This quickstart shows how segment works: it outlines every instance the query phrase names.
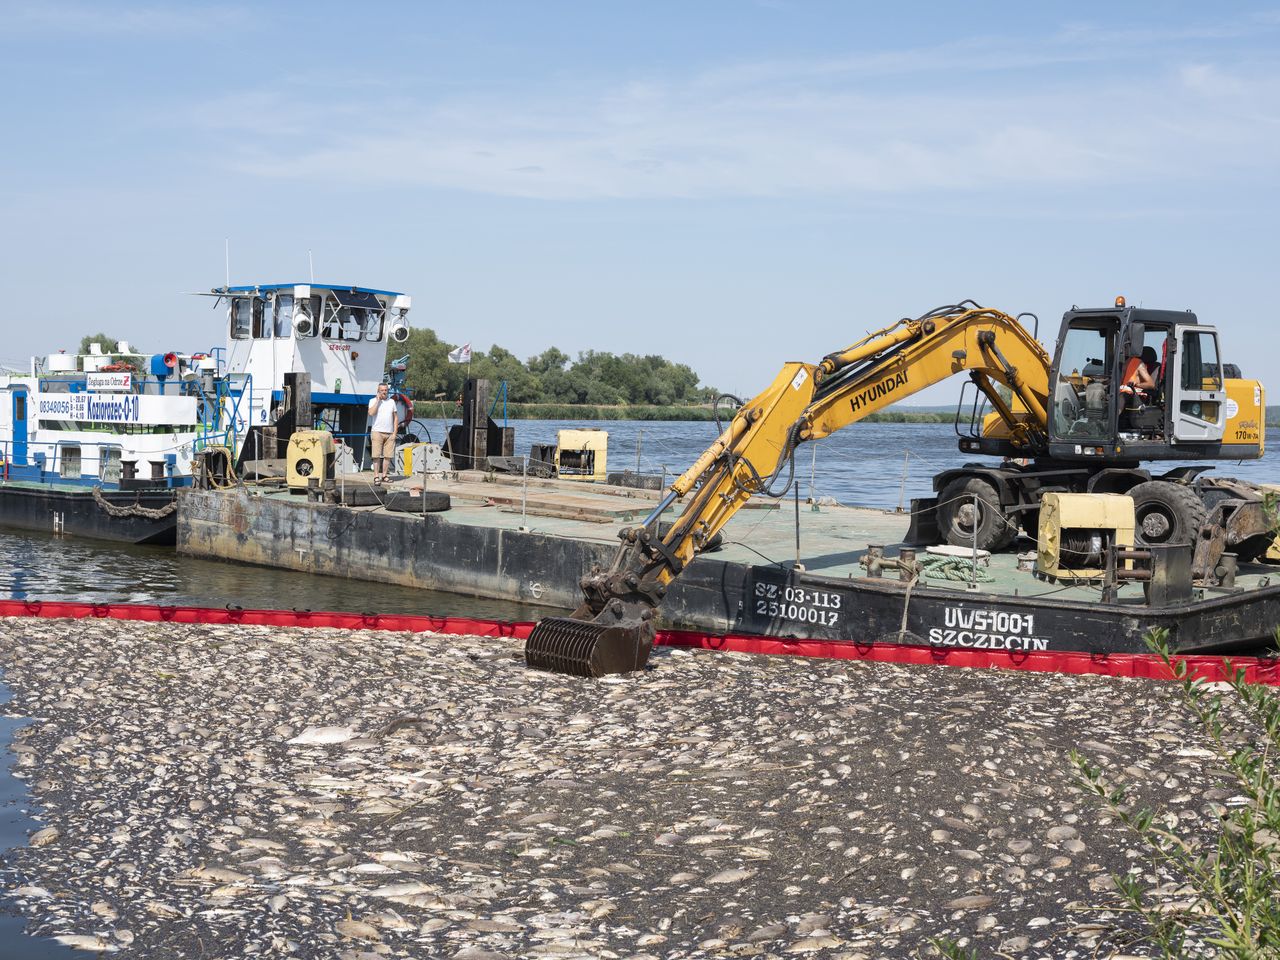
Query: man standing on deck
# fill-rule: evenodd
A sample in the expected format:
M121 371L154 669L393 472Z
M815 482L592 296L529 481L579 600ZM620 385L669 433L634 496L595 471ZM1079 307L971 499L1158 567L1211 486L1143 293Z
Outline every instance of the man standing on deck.
M368 410L372 423L371 429L372 447L371 454L375 483L387 480L394 452L394 442L398 427L398 411L395 401L389 397L389 386L384 382L378 386L376 396L370 401Z

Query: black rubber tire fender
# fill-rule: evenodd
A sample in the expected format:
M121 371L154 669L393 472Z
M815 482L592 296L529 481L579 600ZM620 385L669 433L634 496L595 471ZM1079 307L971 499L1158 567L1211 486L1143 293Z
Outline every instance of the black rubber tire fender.
M1178 543L1195 544L1207 516L1207 508L1199 494L1192 488L1182 484L1156 480L1137 484L1127 492L1133 500L1135 512L1135 538L1139 546L1159 545Z
M394 512L413 513L429 513L446 511L450 509L451 503L449 495L441 492L425 491L417 494L406 491L392 491L387 494L384 504L386 510Z
M363 484L350 484L335 488L336 500L341 504L349 507L370 506L375 506L380 503L383 495L380 491Z
M1005 517L996 488L985 479L972 476L954 478L939 494L937 512L939 527L945 541L951 545L969 547L974 543L971 517L974 497L978 500L977 548L990 551L1003 550L1015 541L1018 531L1017 523Z

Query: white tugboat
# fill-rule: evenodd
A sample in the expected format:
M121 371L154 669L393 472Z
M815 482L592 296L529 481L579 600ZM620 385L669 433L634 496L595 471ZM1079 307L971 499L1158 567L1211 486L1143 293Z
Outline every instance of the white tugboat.
M290 405L285 393L286 374L305 374L309 379L312 422L294 425L299 429L327 428L334 436L340 473L355 470L365 461L368 405L384 377L388 341L402 342L408 338L411 297L394 291L310 282L222 287L211 292L228 303L228 333L224 373L230 385L229 395L247 398L236 410L234 427L249 447L245 455L256 458L264 452L254 448L260 435L250 429L273 426L281 409ZM409 420L401 410L401 423Z
M388 340L407 340L409 297L394 292L327 284L269 284L216 288L209 293L227 306L227 345L201 353L139 354L122 341L111 354L94 345L87 355L60 353L32 359L28 372L0 372L0 525L137 543L173 544L177 491L193 482L193 465L201 452L219 447L229 464L262 452L254 449L286 401L286 374L309 377L313 422L298 427L330 429L349 469L363 463L367 405L383 376Z

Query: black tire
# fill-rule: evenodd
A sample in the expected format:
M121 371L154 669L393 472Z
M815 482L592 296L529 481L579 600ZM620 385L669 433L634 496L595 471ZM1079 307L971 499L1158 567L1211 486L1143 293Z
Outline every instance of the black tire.
M1195 544L1207 515L1206 504L1192 487L1166 481L1148 481L1134 486L1127 493L1134 500L1135 516L1135 538L1139 546L1161 545L1178 543Z
M444 493L428 491L415 494L404 491L394 491L388 493L384 505L387 511L410 513L440 512L450 510L451 504L449 495Z
M952 545L968 547L974 544L974 518L975 496L977 509L977 549L997 551L1008 547L1016 538L1018 531L1017 523L1005 518L997 492L991 483L978 477L959 477L948 483L938 497L937 518L943 539Z
M366 485L360 484L345 484L334 489L334 501L350 507L365 506L375 506L381 502L382 493Z

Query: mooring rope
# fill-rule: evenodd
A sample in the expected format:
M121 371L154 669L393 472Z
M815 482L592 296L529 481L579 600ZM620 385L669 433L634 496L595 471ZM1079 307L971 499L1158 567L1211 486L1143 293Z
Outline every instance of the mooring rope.
M926 554L918 558L926 577L963 582L974 580L978 582L993 582L995 577L984 567L975 565L971 557L949 556Z
M134 504L123 506L112 504L102 495L102 488L94 485L92 492L95 501L109 516L116 517L138 516L146 519L157 520L165 518L177 510L176 498L165 506L158 508L143 507L136 499Z

